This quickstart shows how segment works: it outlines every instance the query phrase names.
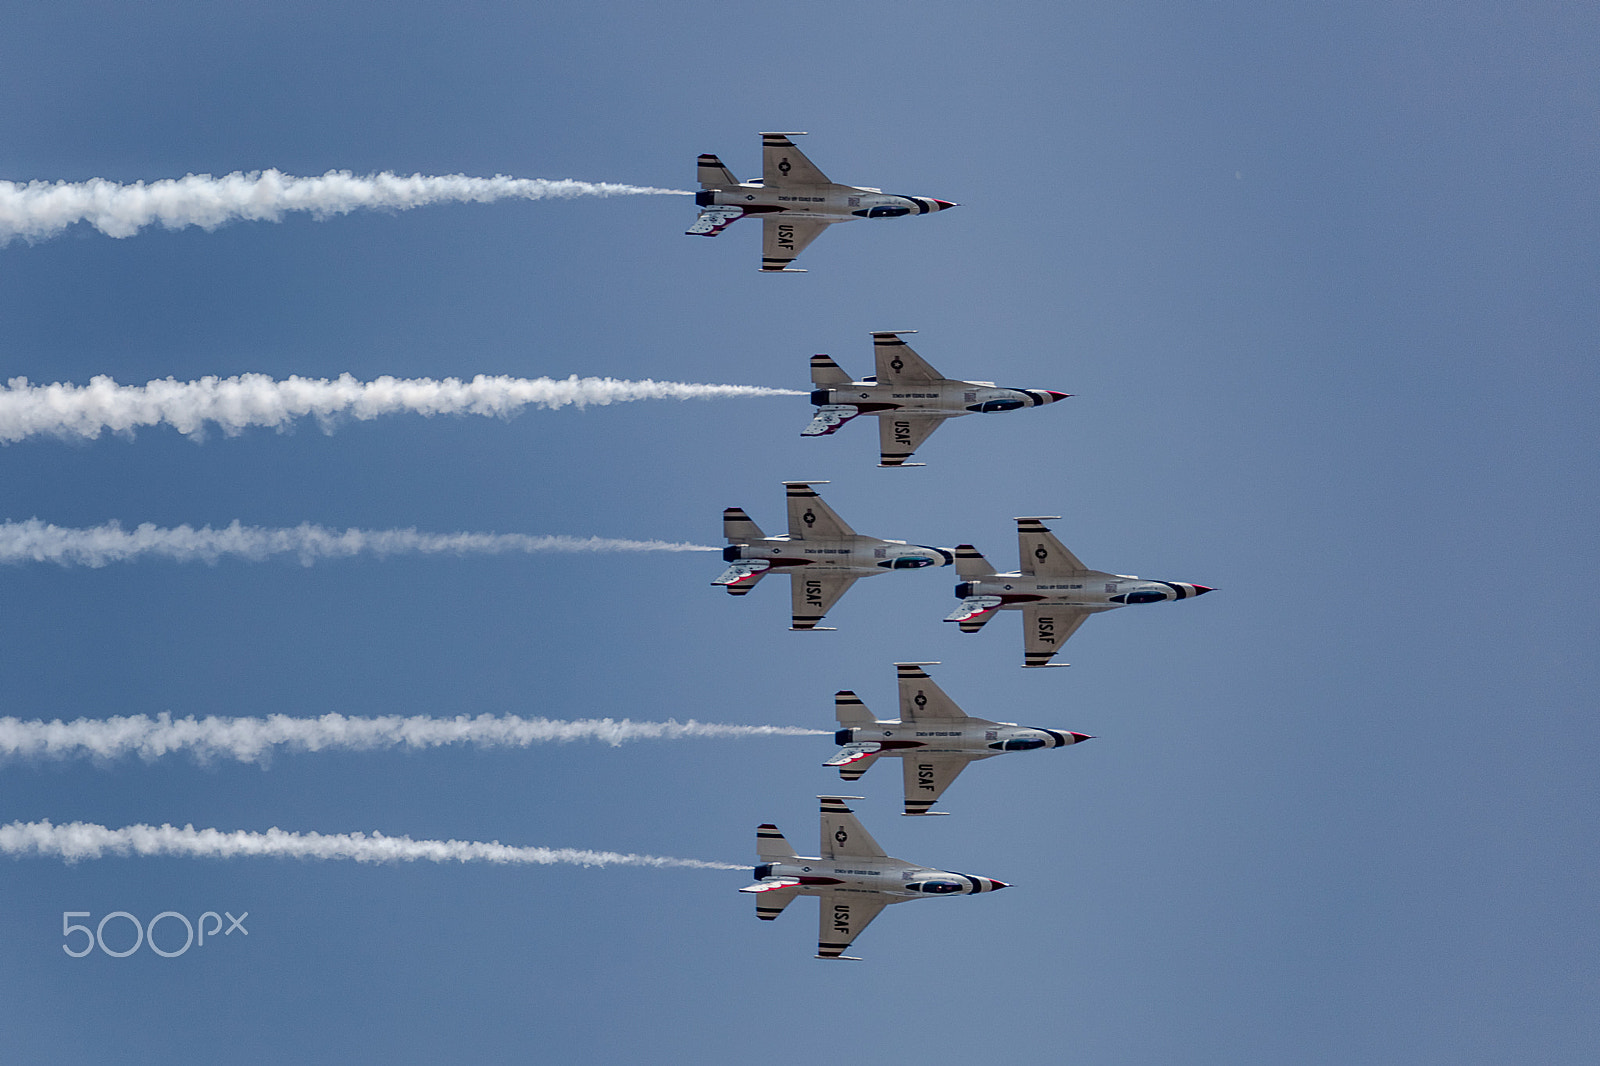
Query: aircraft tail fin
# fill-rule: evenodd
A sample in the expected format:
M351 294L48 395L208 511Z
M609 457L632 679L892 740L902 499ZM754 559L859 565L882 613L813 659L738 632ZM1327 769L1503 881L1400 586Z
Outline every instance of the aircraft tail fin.
M765 535L759 526L751 520L743 509L735 507L725 509L723 513L724 537L732 544L742 544L765 539Z
M835 695L836 719L842 727L870 727L877 724L877 719L866 707L857 694L849 690L841 690Z
M987 559L970 544L960 544L955 549L955 565L959 576L965 580L981 579L997 573Z
M851 377L841 369L831 357L825 354L816 354L811 357L811 377L814 384L819 387L851 383Z
M715 154L702 154L698 157L697 168L698 180L703 190L720 187L735 186L739 184L738 179L732 174Z
M781 862L796 858L798 855L774 824L766 823L757 827L757 854L765 862Z

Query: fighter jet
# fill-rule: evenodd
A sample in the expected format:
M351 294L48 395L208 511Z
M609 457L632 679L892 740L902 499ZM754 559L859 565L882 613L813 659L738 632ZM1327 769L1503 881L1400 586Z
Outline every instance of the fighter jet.
M723 550L723 559L732 565L712 584L724 586L731 595L747 595L763 576L772 571L788 572L792 578L792 630L811 630L857 579L896 570L948 565L955 559L951 550L859 535L822 501L811 485L828 482L786 482L789 534L768 537L741 508L728 508L723 512L724 534L730 545Z
M1008 752L1061 747L1094 738L1086 734L1020 726L967 716L920 668L934 663L895 663L899 684L900 720L878 721L853 690L836 692L836 716L841 727L834 736L841 750L823 765L838 767L842 780L853 781L861 777L879 757L900 757L904 768L904 816L946 814L929 809L971 761L990 758Z
M757 828L757 849L761 862L754 870L758 882L739 891L758 894L755 913L760 920L773 921L798 894L819 896L818 958L859 960L841 954L886 905L933 896L982 893L1009 887L1006 883L989 878L944 871L889 857L863 827L843 801L860 797L821 796L821 856L799 857L774 824L763 824Z
M993 413L1049 404L1070 396L1061 392L996 387L993 383L946 379L929 365L900 336L917 331L873 331L876 375L855 383L828 355L813 355L810 372L816 388L810 400L819 409L802 436L830 435L859 415L878 415L880 436L880 467L921 466L904 462L945 419L972 413Z
M1000 573L971 545L957 546L955 566L963 580L954 589L962 604L943 620L958 623L963 632L977 632L998 610L1011 609L1024 611L1025 667L1043 667L1091 614L1134 604L1187 599L1214 590L1204 585L1150 580L1090 570L1052 535L1043 522L1060 516L1017 517L1021 566L1018 572Z
M715 154L702 154L698 160L698 177L702 190L695 195L701 213L686 234L714 237L735 221L746 216L759 216L764 224L762 272L805 272L788 266L828 225L863 218L885 218L936 212L959 205L939 199L882 193L881 189L834 184L788 138L804 133L763 132L763 178L759 181L740 183Z

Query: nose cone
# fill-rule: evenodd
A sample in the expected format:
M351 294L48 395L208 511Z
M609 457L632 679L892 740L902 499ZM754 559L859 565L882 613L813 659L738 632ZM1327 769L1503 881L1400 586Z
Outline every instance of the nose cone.
M1073 743L1079 743L1096 738L1093 736L1075 732L1069 732L1069 735L1074 738Z
M993 889L996 890L1012 887L1007 883L993 879L985 879L988 880Z
M1214 588L1196 584L1192 586L1195 590L1194 595L1199 596L1214 590Z
M1067 394L1045 389L1047 395L1051 398L1050 402L1056 402L1070 397L1073 394Z
M956 207L961 205L956 203L934 198L933 202L938 205L938 210L943 210Z

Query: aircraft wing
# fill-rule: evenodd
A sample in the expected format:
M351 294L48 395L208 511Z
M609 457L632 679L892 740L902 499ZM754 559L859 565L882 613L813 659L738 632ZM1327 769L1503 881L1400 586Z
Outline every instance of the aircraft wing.
M789 537L793 539L839 539L855 536L855 531L850 527L824 502L808 482L785 482Z
M820 797L820 857L830 859L853 857L868 858L887 858L886 854L844 803L844 797Z
M788 134L775 132L765 132L761 134L763 142L763 184L769 188L787 185L829 185L833 183L791 142Z
M1039 518L1017 518L1021 571L1023 575L1042 577L1066 577L1078 573L1088 572L1088 568L1054 536Z
M859 408L853 405L839 404L829 404L818 408L811 423L802 431L801 435L808 436L831 435L846 423L860 414Z
M943 421L946 415L912 414L889 411L879 415L880 440L880 466L901 466Z
M816 625L857 579L855 575L835 573L807 574L803 570L791 574L792 614L791 628L798 630L814 629Z
M1081 607L1042 606L1030 605L1023 609L1025 667L1038 667L1048 665L1050 660L1093 612Z
M900 704L900 717L902 722L919 722L937 720L962 720L968 717L931 679L921 668L920 664L896 663Z
M943 382L945 378L918 355L897 332L873 332L876 373L878 383L888 385L919 384L931 384Z
M762 560L738 561L728 567L712 584L724 586L731 595L743 595L751 591L770 568L770 564Z
M720 234L729 224L745 216L744 210L736 206L713 206L701 210L696 220L686 232L686 235L701 235L712 237Z
M818 958L851 958L842 954L860 934L892 900L880 893L844 892L825 890L819 894L819 913Z
M972 760L968 757L947 755L923 757L909 754L902 759L904 772L904 799L906 815L921 815L929 813L929 809Z
M781 216L765 215L763 219L763 245L761 270L765 272L783 272L794 259L831 223L825 220L813 219L785 219Z

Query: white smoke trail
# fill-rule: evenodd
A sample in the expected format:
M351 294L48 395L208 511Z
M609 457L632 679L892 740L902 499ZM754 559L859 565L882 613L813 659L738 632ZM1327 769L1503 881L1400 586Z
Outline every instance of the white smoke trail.
M0 563L41 562L98 567L151 555L181 562L198 561L213 563L229 555L257 561L278 554L295 554L307 567L320 559L345 558L368 552L379 557L408 553L441 554L486 554L555 552L718 551L715 547L682 542L462 532L447 534L421 533L413 529L388 530L332 529L307 523L291 528L243 527L237 520L223 528L181 526L166 529L145 523L128 532L118 522L82 529L63 528L34 519L0 524Z
M639 722L614 718L571 720L484 715L447 718L419 716L348 717L335 713L313 718L283 716L178 718L163 713L153 718L145 715L50 721L0 717L0 758L116 758L136 754L147 761L185 750L200 759L228 758L243 762L258 762L276 752L367 751L398 748L416 750L459 744L480 747L528 747L535 744L592 740L615 746L636 740L826 735L830 731L788 726L711 724L694 721Z
M360 176L347 171L330 171L319 177L296 177L272 170L236 172L220 177L204 174L125 185L101 179L73 183L64 181L0 182L0 246L16 238L34 241L54 236L73 224L84 220L110 237L125 238L156 222L172 230L195 225L209 230L235 220L279 221L286 212L305 211L320 219L364 209L404 210L441 202L487 202L511 198L530 199L633 195L690 195L687 191L610 183L498 177L399 175L389 172Z
M235 831L140 824L114 829L92 823L76 822L56 825L47 820L27 823L16 821L0 827L0 853L19 857L58 857L69 863L111 855L148 857L345 859L365 863L411 862L415 861L547 865L682 867L721 870L749 870L747 865L583 849L534 847L454 840L424 840L365 833L331 834L290 832L274 827L265 832Z
M250 427L283 428L299 417L314 416L329 433L340 415L366 420L393 413L472 415L509 417L528 407L590 406L650 399L696 399L806 395L800 391L753 386L702 384L571 376L565 379L476 375L472 380L380 377L365 383L346 373L335 380L291 376L281 381L259 373L223 378L208 376L195 381L153 380L142 386L119 385L110 376L95 376L87 386L69 384L33 385L24 377L12 378L0 392L0 442L13 442L41 434L94 439L106 430L129 434L137 427L167 424L186 435L202 437L209 422L231 437Z

